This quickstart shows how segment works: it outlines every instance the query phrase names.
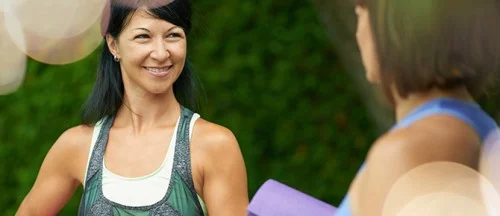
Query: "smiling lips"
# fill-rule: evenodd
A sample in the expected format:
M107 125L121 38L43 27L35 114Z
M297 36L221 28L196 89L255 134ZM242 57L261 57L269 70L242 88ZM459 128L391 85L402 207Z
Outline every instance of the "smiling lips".
M168 75L169 72L173 65L169 65L171 66L161 67L144 67L149 73L157 77L163 77L167 75Z

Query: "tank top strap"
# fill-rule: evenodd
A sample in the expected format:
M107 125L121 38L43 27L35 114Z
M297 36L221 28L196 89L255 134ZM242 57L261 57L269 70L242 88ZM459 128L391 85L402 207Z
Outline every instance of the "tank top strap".
M87 172L85 182L89 181L92 177L102 169L102 163L109 134L110 129L113 123L114 117L112 116L108 116L103 119L101 127L97 138L94 145L87 168Z
M182 111L181 116L179 127L177 131L177 137L174 158L174 162L173 171L178 173L186 185L189 189L192 196L198 209L202 209L200 202L197 198L198 196L195 190L194 186L194 182L192 176L192 172L190 152L190 125L194 112L182 106L181 107Z
M461 101L448 98L439 98L422 105L416 109L407 116L392 127L391 130L393 129L406 127L421 119L432 115L445 114L453 116L460 119L465 122L476 131L476 133L480 136L481 140L485 139L489 133L497 127L496 123L488 114L484 112L478 104L471 102Z

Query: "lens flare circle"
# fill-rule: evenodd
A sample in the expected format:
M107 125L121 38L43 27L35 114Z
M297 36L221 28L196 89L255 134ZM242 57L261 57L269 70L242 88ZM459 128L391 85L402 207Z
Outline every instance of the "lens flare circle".
M175 1L176 0L113 0L113 4L118 6L136 9L141 8L156 8L164 6L169 4Z
M4 24L4 13L0 13L0 79L0 95L4 95L9 94L17 90L21 85L24 80L25 73L27 60L26 56L11 39L6 31L6 27ZM23 42L24 40L23 35L19 27L15 28L11 30L17 32L18 36ZM25 46L22 42L19 46Z
M431 216L438 215L485 215L498 214L500 205L500 196L491 183L491 181L473 169L464 165L458 163L442 161L424 164L417 167L406 173L395 182L385 200L382 216L425 215Z
M75 62L82 59L92 53L102 41L101 28L101 24L103 15L107 14L109 9L106 5L109 1L97 0L46 0L42 1L32 0L24 0L23 4L15 4L18 6L12 9L5 15L5 23L8 33L16 45L28 56L38 61L49 64L66 64ZM21 27L21 32L14 29ZM25 37L20 37L21 33Z

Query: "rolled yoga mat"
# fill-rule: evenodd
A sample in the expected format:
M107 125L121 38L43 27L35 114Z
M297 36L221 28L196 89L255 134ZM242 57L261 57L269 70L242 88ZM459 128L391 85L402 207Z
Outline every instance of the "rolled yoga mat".
M260 187L252 199L247 209L247 216L334 216L336 209L335 207L295 189L276 181L272 179L269 179Z

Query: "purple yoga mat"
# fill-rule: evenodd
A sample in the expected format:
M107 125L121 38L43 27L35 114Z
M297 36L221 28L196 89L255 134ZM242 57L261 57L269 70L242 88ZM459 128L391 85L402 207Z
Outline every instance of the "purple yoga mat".
M335 207L315 198L272 179L269 179L261 186L252 199L247 210L249 216L334 216L336 209Z

